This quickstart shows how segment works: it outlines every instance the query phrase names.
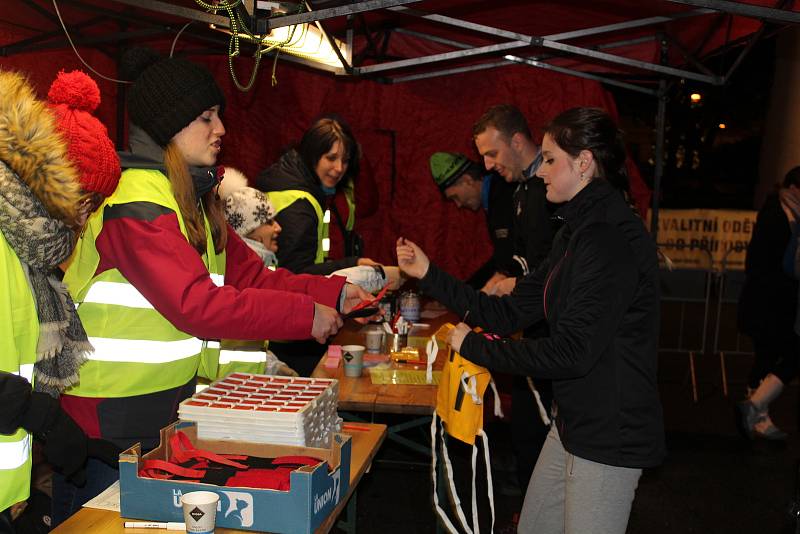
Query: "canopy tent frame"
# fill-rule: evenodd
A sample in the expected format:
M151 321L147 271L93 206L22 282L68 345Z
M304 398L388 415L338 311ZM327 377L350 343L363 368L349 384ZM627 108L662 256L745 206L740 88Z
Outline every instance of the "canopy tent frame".
M558 72L649 95L657 98L655 176L652 206L651 233L657 238L659 194L664 165L664 140L668 79L687 79L716 86L725 85L769 24L791 25L800 23L800 13L786 8L794 3L790 0L778 0L772 8L726 0L668 0L672 3L692 6L696 9L567 31L543 36L529 35L444 15L417 10L406 6L422 0L365 0L316 10L307 2L308 12L270 17L258 16L256 0L243 0L239 6L252 32L262 34L276 28L303 23L314 23L331 39L321 23L339 17L347 17L345 41L352 46L355 34L355 17L374 11L398 14L408 20L422 20L462 32L474 39L476 35L503 41L477 45L458 40L399 27L383 28L387 36L395 32L409 38L438 43L454 49L420 57L396 59L356 65L352 58L339 56L343 67L331 67L284 54L285 59L344 76L374 80L383 83L397 83L517 64ZM762 22L760 30L751 35L726 73L716 73L682 45L677 38L663 31L662 24L719 12L720 24L727 15L758 19ZM93 46L176 32L170 21L157 21L78 0L52 0L101 15L70 25L70 32L88 28L108 17L129 23L146 25L148 29L123 31L112 35L96 37L77 36L76 44ZM160 0L110 0L114 3L155 12L186 21L230 29L230 19L225 16ZM64 46L63 40L52 41L61 32L48 31L0 48L0 56ZM653 40L660 42L660 61L656 63L614 54L611 50ZM652 34L588 46L580 46L565 42L653 26ZM593 63L608 64L624 70L618 75L557 64L564 57ZM184 33L192 38L216 44L227 44L228 38L208 28L194 28ZM667 50L674 48L694 70L681 66L669 65ZM50 22L58 24L58 18L33 0L27 4ZM642 71L657 76L638 84L633 73ZM543 50L537 55L516 55L509 52L528 48ZM402 71L433 66L433 70L409 73ZM372 40L364 24L365 38Z

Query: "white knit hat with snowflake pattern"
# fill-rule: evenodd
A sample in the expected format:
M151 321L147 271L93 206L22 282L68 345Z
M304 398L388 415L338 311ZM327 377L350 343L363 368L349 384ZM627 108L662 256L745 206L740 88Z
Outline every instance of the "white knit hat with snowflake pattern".
M220 187L220 194L224 200L225 215L228 222L240 236L246 236L259 227L270 222L275 216L274 208L264 193L247 185L247 179L240 171L226 166L223 180Z

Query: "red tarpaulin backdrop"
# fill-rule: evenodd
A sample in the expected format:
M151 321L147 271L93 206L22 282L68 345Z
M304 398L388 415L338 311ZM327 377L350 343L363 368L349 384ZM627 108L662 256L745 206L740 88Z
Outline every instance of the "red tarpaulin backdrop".
M517 66L390 85L341 79L280 64L277 72L278 84L272 88L265 72L257 87L248 93L240 93L231 82L225 60L210 63L230 102L225 111L226 136L222 163L240 168L252 179L263 168L277 159L283 147L297 139L317 115L334 112L349 121L362 147L372 175L363 172L358 180L375 180L379 193L380 210L374 215L357 221L357 229L365 238L367 255L381 262L394 263L394 242L398 236L407 237L419 243L433 260L458 276L468 276L491 255L491 247L482 214L456 208L453 203L445 202L430 176L428 157L435 151L461 151L478 160L471 136L472 125L486 109L495 104L507 102L518 106L527 117L538 143L541 126L562 110L578 105L599 106L615 113L614 100L597 83L526 67ZM396 140L396 175L392 184L391 130ZM637 180L639 197L646 206L650 195Z
M227 130L221 163L242 169L251 179L278 158L283 148L298 139L315 117L325 113L337 113L351 123L372 173L363 172L358 180L374 180L379 193L379 210L375 215L357 221L357 229L365 238L367 256L384 263L395 263L394 242L399 235L417 241L433 260L457 276L466 277L490 257L491 248L482 213L459 209L442 197L431 178L427 159L434 151L461 151L478 160L471 137L471 126L490 105L507 102L518 106L528 119L538 143L541 126L562 110L578 105L601 106L615 114L614 99L595 82L522 66L514 66L391 85L340 78L279 61L276 87L270 84L271 63L264 62L257 85L249 92L240 92L232 83L225 57L192 57L210 66L228 99L224 119ZM3 59L0 66L26 71L43 97L58 70L82 67L70 51L52 52L35 52ZM104 100L97 114L108 127L113 139L115 133L117 85L96 77ZM112 74L116 71L112 60L97 52L83 51L86 60L101 73ZM646 206L650 195L637 179L637 199ZM237 63L242 80L247 78L251 64L248 59ZM396 141L396 176L392 184L392 133Z

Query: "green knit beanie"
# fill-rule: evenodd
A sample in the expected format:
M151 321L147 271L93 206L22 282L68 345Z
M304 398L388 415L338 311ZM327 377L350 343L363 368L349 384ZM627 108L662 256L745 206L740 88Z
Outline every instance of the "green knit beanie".
M434 181L442 191L454 184L464 173L468 169L472 163L465 155L459 153L445 152L436 152L430 158L430 168Z

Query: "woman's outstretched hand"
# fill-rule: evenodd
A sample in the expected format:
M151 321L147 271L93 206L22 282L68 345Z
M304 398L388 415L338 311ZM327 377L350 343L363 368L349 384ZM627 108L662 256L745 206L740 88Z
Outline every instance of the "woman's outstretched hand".
M401 237L398 238L396 248L398 261L398 265L402 271L411 277L418 278L424 277L428 270L430 263L429 259L419 246L407 239Z

